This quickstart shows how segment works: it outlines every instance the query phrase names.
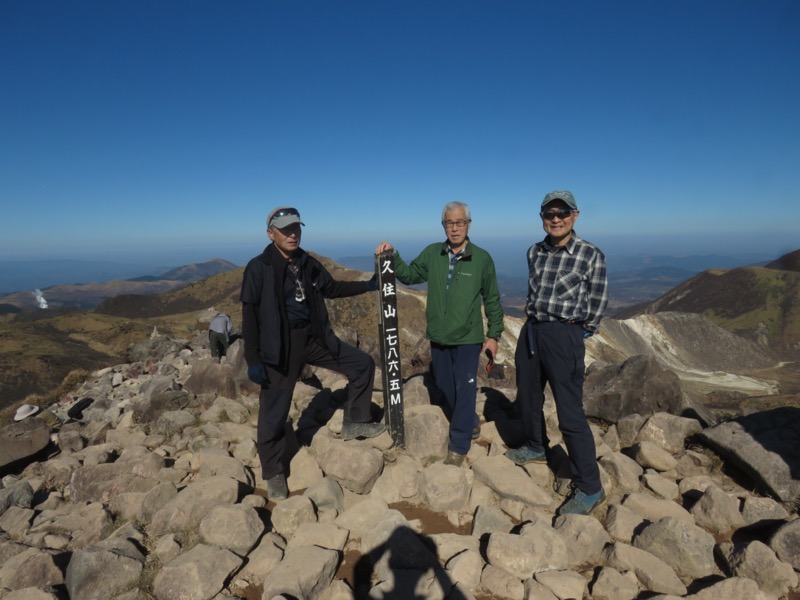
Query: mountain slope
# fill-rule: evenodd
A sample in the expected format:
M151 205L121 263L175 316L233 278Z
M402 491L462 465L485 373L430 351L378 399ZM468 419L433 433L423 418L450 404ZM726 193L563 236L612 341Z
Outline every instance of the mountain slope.
M665 312L703 313L713 322L733 332L744 336L786 357L795 358L800 351L800 270L796 270L800 250L784 256L765 267L750 266L724 271L706 271L679 285L652 302L636 306L621 312L618 316L622 318Z

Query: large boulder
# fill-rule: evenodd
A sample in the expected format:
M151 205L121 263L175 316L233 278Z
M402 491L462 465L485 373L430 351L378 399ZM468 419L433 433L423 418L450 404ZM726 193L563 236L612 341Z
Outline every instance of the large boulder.
M704 430L698 435L699 439L750 476L759 485L783 502L794 502L800 501L800 454L796 451L800 443L800 408L787 406L742 416Z
M645 417L660 411L680 415L693 408L685 398L679 378L674 372L663 368L653 356L635 355L622 363L610 364L594 363L587 371L584 389L584 405L587 416L614 423L624 417L636 413Z
M48 446L50 439L50 430L43 420L33 418L29 418L18 422L15 422L0 430L0 472L20 461L32 458Z

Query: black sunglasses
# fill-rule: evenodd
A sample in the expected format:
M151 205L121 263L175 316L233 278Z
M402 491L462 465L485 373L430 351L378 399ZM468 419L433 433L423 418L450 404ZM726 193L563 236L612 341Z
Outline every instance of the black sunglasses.
M294 208L285 208L277 211L270 217L270 224L277 218L283 217L289 215L294 215L300 218L300 215L298 210Z
M552 220L557 217L563 220L568 217L576 211L569 209L558 209L556 210L551 210L540 212L540 218L547 220Z

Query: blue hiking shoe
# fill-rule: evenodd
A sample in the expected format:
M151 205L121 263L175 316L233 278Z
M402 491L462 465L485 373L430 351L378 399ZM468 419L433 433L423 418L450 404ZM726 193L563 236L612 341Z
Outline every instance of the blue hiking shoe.
M557 515L571 514L588 515L606 500L606 496L602 487L600 491L593 494L587 494L577 488L573 488L571 495L557 511Z
M521 466L532 462L535 463L546 464L547 460L546 453L542 451L540 452L535 450L529 446L525 445L515 449L510 449L505 452L505 456L511 460L516 464Z

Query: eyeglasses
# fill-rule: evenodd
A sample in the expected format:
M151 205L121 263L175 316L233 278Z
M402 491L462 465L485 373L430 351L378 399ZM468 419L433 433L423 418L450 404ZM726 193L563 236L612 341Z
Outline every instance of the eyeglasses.
M270 224L277 218L283 217L285 216L292 215L296 216L300 219L300 215L298 210L294 208L284 208L277 211L270 216L269 223Z
M461 219L459 220L450 220L442 221L442 225L447 229L458 228L462 228L466 226L470 221Z
M540 212L540 217L545 220L552 220L557 217L562 220L567 218L577 211L569 209L558 209L556 210L551 210Z

